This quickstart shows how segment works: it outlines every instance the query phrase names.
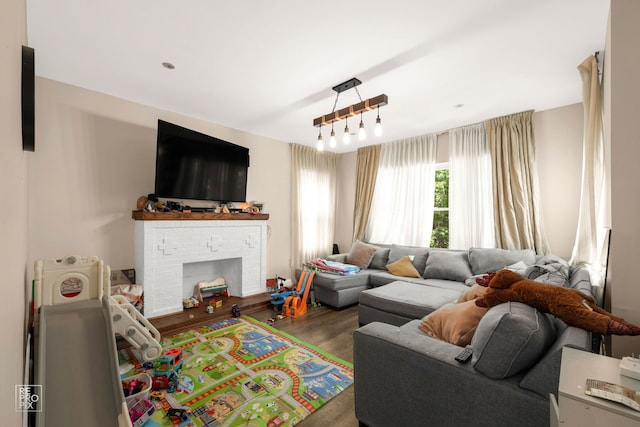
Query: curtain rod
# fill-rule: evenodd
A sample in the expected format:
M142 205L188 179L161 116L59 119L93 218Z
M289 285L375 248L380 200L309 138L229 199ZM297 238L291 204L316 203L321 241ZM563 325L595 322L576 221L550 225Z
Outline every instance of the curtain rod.
M452 130L466 127L479 125L483 124L487 121L488 121L496 119L504 118L515 115L522 114L528 112L535 113L535 109L528 109L530 110L525 110L518 112L504 115L488 119L475 123L456 127L445 130L435 132L436 136L440 136L446 133L450 133Z

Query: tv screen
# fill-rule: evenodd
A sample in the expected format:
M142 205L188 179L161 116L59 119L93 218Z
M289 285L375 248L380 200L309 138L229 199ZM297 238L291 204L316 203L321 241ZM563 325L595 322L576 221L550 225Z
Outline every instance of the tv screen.
M249 149L158 119L156 162L155 193L157 197L228 202L244 202L246 198L246 187L249 162Z

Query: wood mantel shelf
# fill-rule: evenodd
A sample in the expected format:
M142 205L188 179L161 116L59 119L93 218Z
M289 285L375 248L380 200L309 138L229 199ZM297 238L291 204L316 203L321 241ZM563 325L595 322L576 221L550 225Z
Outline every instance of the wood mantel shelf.
M176 211L164 212L151 212L136 210L132 211L132 218L135 220L155 221L160 220L269 220L269 214L260 213L256 214L248 213L224 213L202 212L180 212Z

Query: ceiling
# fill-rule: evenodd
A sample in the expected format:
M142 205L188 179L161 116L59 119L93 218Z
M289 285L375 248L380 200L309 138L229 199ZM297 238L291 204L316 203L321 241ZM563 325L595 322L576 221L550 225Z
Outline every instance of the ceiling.
M28 45L35 49L36 75L278 140L316 146L318 131L312 119L332 111L337 94L330 88L353 77L362 80L359 90L362 100L386 93L390 103L379 111L385 131L380 139L373 136L374 111L363 114L369 137L362 143L355 138L345 147L340 140L333 152L349 152L363 146L441 131L524 110L543 110L581 102L581 81L576 67L589 55L604 48L610 0L325 0L319 3L296 0L191 0L187 2L163 0L115 0L99 2L82 0L27 0ZM352 89L340 93L336 110L360 101L357 92ZM345 121L336 124L336 134L341 138ZM359 119L349 120L351 132L357 130ZM176 65L172 71L161 66L164 61ZM325 143L330 131L323 127Z

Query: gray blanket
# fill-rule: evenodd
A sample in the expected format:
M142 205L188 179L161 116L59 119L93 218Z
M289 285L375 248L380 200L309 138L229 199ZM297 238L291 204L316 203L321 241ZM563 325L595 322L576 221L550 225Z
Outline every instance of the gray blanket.
M534 264L526 269L523 275L526 279L542 283L556 285L564 287L570 287L569 279L570 269L568 262L554 255L548 255L543 257Z

